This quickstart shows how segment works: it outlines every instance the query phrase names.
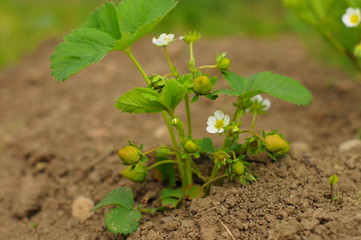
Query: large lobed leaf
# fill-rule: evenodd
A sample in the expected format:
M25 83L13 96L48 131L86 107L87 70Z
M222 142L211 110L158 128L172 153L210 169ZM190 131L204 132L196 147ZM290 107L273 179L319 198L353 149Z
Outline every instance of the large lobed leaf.
M134 206L134 200L133 196L132 191L130 188L126 187L121 187L119 188L114 190L108 194L107 193L106 197L101 200L92 210L96 210L103 207L111 205L116 205L125 207L129 208L133 208Z
M269 72L264 72L258 73L247 78L244 78L234 73L230 72L223 72L226 80L232 89L233 90L220 90L216 93L222 94L233 95L245 97L251 97L260 93L265 93L288 102L293 103L299 105L308 105L312 99L312 95L309 90L304 87L300 82L291 78Z
M64 42L59 44L51 58L52 64L51 63L52 75L58 81L64 81L74 74L80 71L90 65L99 61L109 52L115 50L123 50L131 45L142 36L151 30L177 3L175 0L124 0L119 3L118 7L113 3L106 3L91 14L85 24L80 28L73 31L64 38Z

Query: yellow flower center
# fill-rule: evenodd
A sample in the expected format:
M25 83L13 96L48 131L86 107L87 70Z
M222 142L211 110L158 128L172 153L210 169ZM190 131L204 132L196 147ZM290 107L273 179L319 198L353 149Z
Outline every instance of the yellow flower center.
M219 130L223 128L224 126L224 120L222 119L218 120L216 120L216 122L214 126L216 128Z
M359 20L359 16L355 14L350 17L350 21L353 23L357 23Z

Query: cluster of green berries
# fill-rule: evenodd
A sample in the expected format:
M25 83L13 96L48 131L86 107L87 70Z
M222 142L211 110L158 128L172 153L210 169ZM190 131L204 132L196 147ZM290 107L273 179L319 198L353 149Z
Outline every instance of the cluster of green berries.
M119 158L121 159L124 165L128 165L128 167L122 171L122 175L130 180L134 181L135 182L143 182L145 179L147 175L146 164L142 162L141 161L142 157L142 153L140 149L138 147L131 145L127 145L119 150L118 153Z

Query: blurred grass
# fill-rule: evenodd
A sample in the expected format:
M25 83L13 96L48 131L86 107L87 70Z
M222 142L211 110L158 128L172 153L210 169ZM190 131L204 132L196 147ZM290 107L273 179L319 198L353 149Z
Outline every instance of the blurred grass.
M312 29L303 24L299 19L285 9L280 0L273 1L267 0L229 0L225 1L219 0L180 0L178 5L161 23L154 31L159 32L183 32L191 30L198 30L204 35L213 36L236 35L248 35L262 37L272 36L288 32L300 32L305 36L315 35ZM17 62L26 54L32 51L42 42L55 37L60 38L76 27L81 25L92 11L107 0L0 0L0 69Z
M0 0L0 69L19 60L25 54L31 51L38 46L40 42L63 34L67 32L72 28L80 24L94 8L104 2L100 0L52 0L48 1L42 0Z

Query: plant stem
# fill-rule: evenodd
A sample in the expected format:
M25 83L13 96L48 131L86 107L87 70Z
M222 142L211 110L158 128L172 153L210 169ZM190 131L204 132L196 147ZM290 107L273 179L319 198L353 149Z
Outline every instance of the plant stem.
M176 68L172 62L169 56L166 46L163 47L168 63L170 68L173 74L176 78L179 76L179 73L176 69Z
M189 45L190 55L189 66L189 70L192 72L190 73L194 73L196 71L195 64L195 60L193 50L193 42L190 42Z
M217 165L216 163L215 163L212 170L211 175L209 178L206 186L210 184L208 183L212 183L214 181L213 179L217 177L219 169L220 169ZM211 186L207 187L206 192L209 192L209 187ZM205 185L203 185L202 188L204 188L203 186Z
M173 145L174 149L179 153L180 153L179 147L175 136L174 131L172 127L171 122L168 117L166 112L164 111L163 110L162 115L163 117L168 129ZM148 79L147 75L144 70L136 59L132 53L130 48L129 47L124 50L125 54L126 53L136 66L139 71L149 86L151 83L149 79ZM178 166L180 173L182 181L183 182L184 175L183 168L183 164L179 154L177 154L176 157L178 164Z
M177 140L172 127L171 122L168 117L166 112L163 111L162 114L167 126L171 139L171 140L173 144L174 149L179 153L180 153L179 144L178 146ZM184 176L183 165L182 161L180 157L180 154L177 154L176 157L180 174L182 182L184 182Z
M192 173L191 160L192 162L191 156L187 155L187 156L185 160L185 167L184 172L185 176L184 183L183 189L184 188L192 184L193 182Z
M338 39L329 31L324 31L320 30L322 29L316 28L318 31L329 43L331 45L335 48L341 53L345 55L345 56L349 58L356 68L360 70L361 68L360 64L359 63L353 54L340 43Z
M257 133L252 130L245 130L243 131L239 134L246 133L250 133L254 135L255 136L256 136L262 140L263 140L263 137L262 137Z
M251 126L251 130L254 130L255 126L255 125L257 114L255 113L252 114L252 120L250 128Z
M159 146L161 147L157 147L152 149L148 151L143 153L143 155L147 155L151 153L160 149L169 149L174 151L178 153L179 155L179 152L175 149L171 147L165 146Z
M162 164L172 163L176 164L174 163L178 163L178 161L172 160L162 160L160 161L159 161L146 168L147 172L148 171L153 168Z
M222 174L224 175L221 175L211 179L203 185L202 186L201 188L205 188L206 187L213 182L218 180L222 178L227 176L227 174Z
M242 115L238 116L240 111L243 106L243 100L240 96L238 99L237 106L236 110L232 118L232 121L236 122L237 118L239 119Z
M192 170L202 181L206 182L207 180L207 178L203 176L199 169L197 167L195 163L193 162L195 161L191 161L192 169Z
M197 68L198 70L208 68L217 68L217 65L202 65L204 66L200 66Z
M189 94L188 92L185 96L185 103L187 118L187 124L188 136L192 136L192 127L191 114L190 107Z
M139 62L136 59L132 53L130 47L129 47L124 50L124 51L133 62L134 63L141 74L143 78L144 78L148 85L152 84L151 83L150 80L149 80L147 75L144 70L141 66Z

